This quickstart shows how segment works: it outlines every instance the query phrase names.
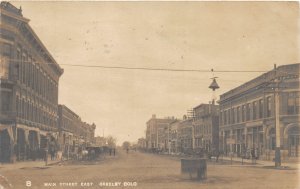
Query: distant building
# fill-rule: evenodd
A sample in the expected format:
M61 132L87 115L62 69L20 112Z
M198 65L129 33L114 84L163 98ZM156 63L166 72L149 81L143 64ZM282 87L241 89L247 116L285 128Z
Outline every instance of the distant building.
M274 156L276 144L275 131L275 114L274 91L275 86L274 79L276 78L280 80L279 85L280 97L279 101L280 111L280 131L281 153L283 159L298 157L300 154L300 137L299 108L300 104L299 99L300 94L299 87L299 64L282 65L277 68L277 72L273 70L263 74L250 81L221 95L220 100L220 147L227 155L230 151L237 156L248 155L251 149L255 149L256 155L263 159L273 160Z
M64 105L59 105L58 108L59 122L58 120L59 126L59 142L61 149L63 152L65 156L70 156L68 155L76 153L80 150L87 146L93 145L95 141L94 137L95 131L96 126L93 124L91 125L84 122L81 119L78 115L66 106Z
M200 105L196 107L193 109L194 113L194 118L193 122L194 132L193 131L194 137L194 148L196 151L203 150L206 152L218 151L219 143L219 107L218 105L210 104L200 104Z
M84 146L89 146L93 145L95 141L94 136L95 138L95 133L96 125L94 123L90 124L85 122L81 122L81 126L80 131L78 134L81 138L82 140L83 138L83 142Z
M156 115L152 115L152 118L145 124L147 124L146 133L146 139L147 149L160 150L162 150L166 148L165 141L165 130L168 130L169 125L174 119L173 117L163 118L156 118Z
M182 120L175 120L168 125L170 125L169 128L170 128L169 131L170 132L169 135L170 135L169 137L170 143L171 153L179 153L180 151L180 144L178 138L178 133L180 122Z
M147 148L146 143L146 139L144 138L139 138L138 141L137 146L139 150L145 150Z
M193 122L193 118L187 117L185 115L183 120L179 122L178 129L178 136L177 134L178 145L181 153L192 154L194 149L194 136L193 131L194 133Z
M22 16L22 10L15 7L8 2L1 2L0 7L0 66L0 135L0 161L5 162L12 161L16 158L18 160L34 159L38 151L47 147L50 140L55 145L58 135L58 91L59 77L63 74L63 70L57 63L51 55L33 30L29 25L29 19Z

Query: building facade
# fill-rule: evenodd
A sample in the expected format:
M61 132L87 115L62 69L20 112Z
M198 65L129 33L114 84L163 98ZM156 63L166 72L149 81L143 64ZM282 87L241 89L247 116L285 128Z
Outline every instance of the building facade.
M169 125L173 120L174 122L174 118L156 118L156 115L152 115L152 118L145 124L147 125L146 132L146 141L147 149L158 150L160 151L167 148L166 144L165 143L165 134L169 127Z
M29 25L29 20L22 15L22 10L15 7L7 2L1 2L0 7L1 14L0 37L0 98L0 105L1 109L0 114L0 161L13 161L14 157L18 160L23 160L31 158L29 154L37 154L31 153L47 147L48 140L52 141L57 140L58 134L58 91L59 79L63 71L51 55L38 37Z
M180 144L178 138L178 133L180 122L182 120L174 120L174 121L170 123L169 130L170 134L169 132L170 148L170 152L173 153L179 153L180 151Z
M146 139L144 138L139 138L137 144L137 148L142 151L146 149L147 145L146 147Z
M218 105L210 104L200 104L200 105L196 107L193 109L194 113L193 125L194 129L194 147L195 151L200 151L204 150L206 152L213 152L218 151L219 145L219 113L219 107Z
M299 156L299 148L300 144L299 135L300 135L299 128L300 127L299 120L299 64L292 64L290 65L284 65L261 75L254 79L244 84L225 93L220 96L220 148L227 155L230 151L237 156L249 156L251 150L255 150L256 156L262 159L271 160L274 158L276 144L275 113L275 100L274 96L276 91L278 91L279 97L279 108L280 130L280 144L282 160Z
M179 122L178 129L178 136L177 134L178 145L181 153L190 154L192 154L194 151L194 131L193 122L193 118L189 118L185 116L184 116L183 120Z
M95 135L95 128L96 128L95 124L89 124L85 122L83 122L79 116L65 105L58 105L59 125L59 140L60 148L62 151L64 156L69 157L74 154L76 154L80 151L87 146L92 146L95 142L94 133Z

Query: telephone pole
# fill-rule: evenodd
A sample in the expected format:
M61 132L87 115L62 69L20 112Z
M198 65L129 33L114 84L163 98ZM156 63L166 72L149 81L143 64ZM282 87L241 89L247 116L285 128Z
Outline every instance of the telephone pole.
M275 63L274 67L275 73L275 87L274 92L275 110L275 122L276 140L275 157L275 167L280 167L281 165L281 160L280 143L280 120L279 97L279 81L277 73L277 68Z

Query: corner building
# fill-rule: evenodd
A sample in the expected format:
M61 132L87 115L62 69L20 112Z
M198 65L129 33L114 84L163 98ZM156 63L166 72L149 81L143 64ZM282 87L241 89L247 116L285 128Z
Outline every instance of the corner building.
M227 154L230 152L237 156L244 156L249 157L251 150L255 149L255 155L261 159L270 160L274 160L276 143L275 114L275 109L274 88L278 88L279 93L280 123L280 144L282 160L295 159L300 155L300 147L299 99L300 92L299 89L299 64L281 65L278 68L265 73L250 81L221 95L220 98L220 133L220 150ZM276 78L279 82L275 83Z
M56 141L58 136L58 89L59 79L63 71L51 55L38 37L29 25L29 19L22 16L22 10L15 7L8 2L1 2L0 7L0 69L0 143L0 161L5 162L14 161L15 159L19 160L34 159L31 154L37 154L42 149L47 147L49 141Z

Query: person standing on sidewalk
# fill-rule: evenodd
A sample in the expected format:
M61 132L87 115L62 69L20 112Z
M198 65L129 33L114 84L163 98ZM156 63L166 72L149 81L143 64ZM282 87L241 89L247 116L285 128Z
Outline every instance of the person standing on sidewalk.
M48 164L48 148L45 148L44 155L45 166L49 165Z

